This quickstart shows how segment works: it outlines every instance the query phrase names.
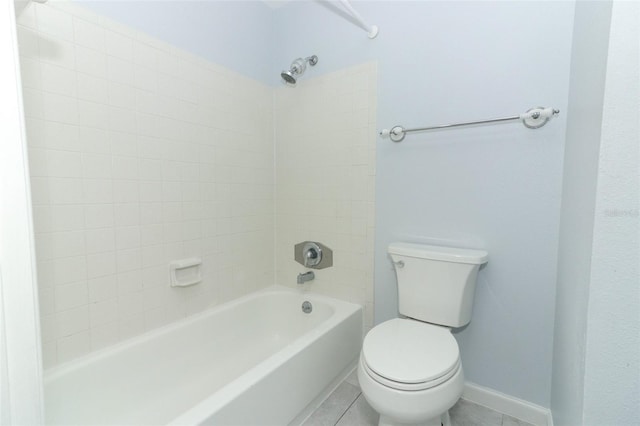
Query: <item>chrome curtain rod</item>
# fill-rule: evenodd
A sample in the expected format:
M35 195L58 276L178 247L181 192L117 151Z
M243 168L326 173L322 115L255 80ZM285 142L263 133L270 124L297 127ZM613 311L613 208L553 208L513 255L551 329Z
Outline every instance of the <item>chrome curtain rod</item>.
M473 125L493 123L521 120L524 126L531 129L536 129L543 126L554 116L560 113L560 110L549 107L536 107L516 116L458 123L434 126L427 127L406 129L402 126L395 126L390 129L384 129L379 132L380 136L384 137L388 137L394 142L401 142L407 133L435 130Z

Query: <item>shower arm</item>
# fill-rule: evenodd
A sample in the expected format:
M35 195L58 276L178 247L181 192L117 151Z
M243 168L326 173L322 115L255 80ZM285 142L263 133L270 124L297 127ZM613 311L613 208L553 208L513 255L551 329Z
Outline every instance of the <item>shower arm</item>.
M379 29L376 25L368 25L364 20L360 14L354 9L348 0L340 0L340 1L349 14L355 19L361 28L368 32L368 37L371 39L375 38L378 35Z

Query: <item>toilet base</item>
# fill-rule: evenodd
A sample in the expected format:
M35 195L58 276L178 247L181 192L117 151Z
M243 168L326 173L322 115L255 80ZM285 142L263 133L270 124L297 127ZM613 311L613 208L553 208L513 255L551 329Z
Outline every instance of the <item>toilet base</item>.
M418 424L411 424L399 423L395 422L386 416L380 415L378 426L452 426L448 410L442 415L437 417Z

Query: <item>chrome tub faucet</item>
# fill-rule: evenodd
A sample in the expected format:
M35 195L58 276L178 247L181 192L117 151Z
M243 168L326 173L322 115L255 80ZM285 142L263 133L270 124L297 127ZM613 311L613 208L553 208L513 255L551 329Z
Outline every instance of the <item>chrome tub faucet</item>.
M297 282L298 284L302 284L315 278L315 275L313 271L308 271L310 272L303 273L299 273L297 277Z

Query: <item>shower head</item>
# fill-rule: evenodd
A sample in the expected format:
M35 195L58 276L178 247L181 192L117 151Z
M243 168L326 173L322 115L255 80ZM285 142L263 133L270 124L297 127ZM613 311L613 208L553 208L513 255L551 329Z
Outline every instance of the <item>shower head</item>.
M282 71L281 73L281 77L285 82L289 84L294 85L296 84L296 79L292 70L288 70L290 71Z
M306 58L299 58L293 61L288 71L281 71L281 77L284 81L286 83L290 85L295 85L297 81L297 77L303 75L306 70L306 64L313 66L317 65L318 59L316 55L311 56Z

